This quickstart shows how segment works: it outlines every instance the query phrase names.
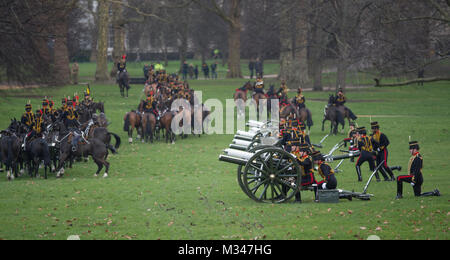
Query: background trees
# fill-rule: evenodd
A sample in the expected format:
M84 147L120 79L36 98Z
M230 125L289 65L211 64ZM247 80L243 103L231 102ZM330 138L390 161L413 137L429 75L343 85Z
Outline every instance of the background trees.
M450 50L450 3L446 0L282 0L278 1L264 0L81 0L60 1L52 0L21 1L5 0L0 3L0 32L2 47L0 51L0 82L7 83L63 85L69 83L69 61L92 61L97 63L95 79L101 81L109 80L114 71L108 72L108 61L116 62L123 54L127 54L129 61L156 61L183 60L195 58L204 61L211 58L213 49L220 49L223 64L228 66L228 78L239 78L243 76L241 61L257 57L263 60L280 60L280 79L287 79L289 88L312 87L316 90L323 90L323 72L336 72L335 87L346 88L348 74L363 71L379 78L405 75L416 76L419 69L431 67L449 57Z

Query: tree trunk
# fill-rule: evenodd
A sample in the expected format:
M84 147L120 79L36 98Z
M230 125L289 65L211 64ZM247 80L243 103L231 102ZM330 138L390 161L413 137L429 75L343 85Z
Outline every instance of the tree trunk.
M55 39L54 50L54 63L52 77L56 85L59 86L70 84L71 78L69 60L69 56L68 52L67 43L68 23L67 19L62 19L55 27L55 35L57 35Z
M228 64L229 70L226 78L242 78L241 66L240 61L241 37L241 9L240 5L242 0L232 0L230 9L230 13L229 17L231 21L229 24L228 40L229 48Z
M279 79L288 81L290 80L289 75L289 71L292 66L293 60L293 43L291 35L290 24L290 15L289 13L290 9L288 5L283 5L284 8L281 11L279 22L280 34L280 42L281 46L280 55L280 70Z
M240 27L234 27L232 26L228 29L230 29L228 37L229 37L229 51L228 64L229 70L227 76L229 78L242 78L241 66L240 61L240 34L241 32Z
M111 77L115 77L117 70L117 65L120 61L123 54L124 55L126 51L125 48L125 24L123 16L123 6L119 3L112 3L112 13L113 17L112 26L114 34L114 40L113 59L114 65L112 68L110 75Z
M97 81L104 82L109 80L107 61L108 36L108 19L109 13L108 2L105 0L98 0L98 31L97 64L95 79Z

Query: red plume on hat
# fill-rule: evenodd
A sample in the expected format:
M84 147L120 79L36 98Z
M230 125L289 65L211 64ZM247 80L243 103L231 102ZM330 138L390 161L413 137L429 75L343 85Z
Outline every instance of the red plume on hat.
M126 59L126 55L124 54L122 57L122 59Z

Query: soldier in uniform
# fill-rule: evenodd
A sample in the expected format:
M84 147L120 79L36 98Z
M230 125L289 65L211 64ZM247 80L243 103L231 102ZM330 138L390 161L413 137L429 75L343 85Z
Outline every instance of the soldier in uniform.
M25 136L23 145L22 146L22 147L25 151L27 140L33 129L33 127L35 123L35 116L32 111L32 105L29 103L27 103L25 107L25 112L22 116L21 119L21 123L25 125L27 128L28 134Z
M311 156L314 162L318 167L318 171L319 175L323 178L323 180L317 183L319 189L336 189L337 187L337 180L334 174L334 170L326 163L325 164L324 159L320 151L316 151L311 154Z
M303 170L302 173L301 182L301 187L312 186L313 184L317 184L314 175L314 168L313 161L310 155L309 156L310 150L309 145L305 144L301 144L297 147L293 147L293 151L295 149L294 155L296 155L297 159L297 161L300 165ZM300 190L296 195L296 200L297 202L301 202L300 194Z
M49 106L49 101L46 97L44 100L43 98L42 105L42 109L40 111L43 116L49 116L51 113L51 108Z
M158 123L160 119L160 117L159 112L157 108L157 102L155 97L153 91L151 91L148 96L146 100L144 101L143 108L145 113L152 113L154 114L157 121Z
M356 166L356 170L358 177L358 182L362 182L361 166L366 160L369 164L370 170L373 171L375 170L375 162L373 156L373 148L371 140L366 134L367 134L365 127L360 127L362 128L358 128L357 141L358 148L360 151L360 155L357 161ZM378 173L375 175L378 182L380 179Z
M126 67L126 55L123 55L121 60L117 63L117 74L116 79L117 77L117 82L119 81L120 73L123 72L127 72Z
M31 130L33 126L35 121L35 117L32 111L32 105L29 103L27 103L25 107L25 111L27 111L22 115L21 122L22 124L27 125L25 126L29 129L27 130Z
M410 183L413 188L414 194L416 197L423 196L439 196L441 195L438 188L431 192L421 193L421 189L423 182L423 175L422 171L423 165L423 158L419 151L420 149L418 141L414 141L409 143L410 152L412 156L409 161L408 168L408 175L398 176L397 179L397 199L403 198L403 182Z
M347 99L344 93L342 88L339 88L336 99L335 98L335 103L334 103L337 107L342 106L343 106L345 107L345 110L348 111L349 115L349 116L352 120L356 120L357 118L357 117L352 111L352 110L347 107L346 107L343 105L346 103Z
M387 164L388 158L388 152L387 148L390 144L389 140L385 134L380 132L380 130L378 122L372 122L371 127L373 134L371 135L373 147L374 151L377 153L376 158L376 162L378 166L384 161L379 170L383 176L386 181L395 181L394 175L391 169ZM389 174L389 177L386 175Z
M258 78L256 83L255 84L253 96L256 94L265 94L264 91L264 83L262 79L260 78Z
M302 93L302 88L298 88L297 94L295 98L293 98L292 103L296 105L298 107L299 111L304 108L306 108L305 102L306 102L305 98Z
M82 134L80 130L78 128L80 125L78 121L79 116L73 105L73 101L69 100L67 103L67 109L63 112L62 117L62 119L66 128L70 130L73 134L72 139L72 151L76 153L78 142Z

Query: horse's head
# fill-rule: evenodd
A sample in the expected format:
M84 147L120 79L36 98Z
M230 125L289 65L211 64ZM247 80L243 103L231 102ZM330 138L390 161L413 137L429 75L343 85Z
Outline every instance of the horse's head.
M334 95L331 95L329 96L328 105L334 104L332 103L335 103L335 96Z

